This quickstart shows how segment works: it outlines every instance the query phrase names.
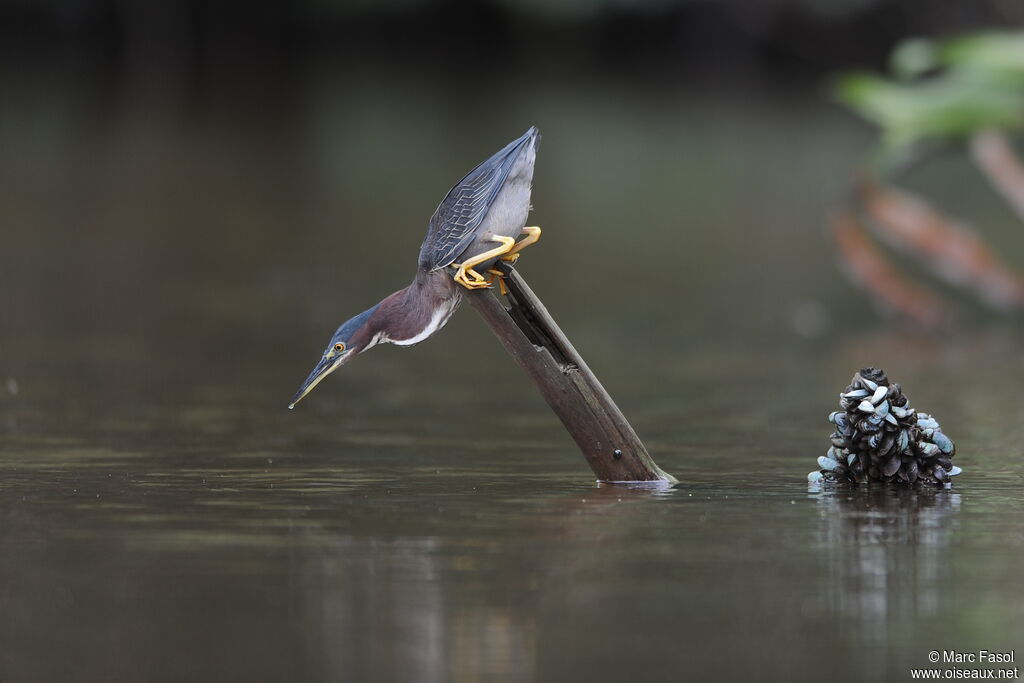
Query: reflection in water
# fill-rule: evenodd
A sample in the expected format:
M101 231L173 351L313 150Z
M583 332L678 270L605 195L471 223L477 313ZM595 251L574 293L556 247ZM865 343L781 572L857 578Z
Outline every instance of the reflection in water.
M889 644L920 618L938 616L941 605L941 593L950 583L949 549L959 526L960 494L951 489L876 487L826 488L816 496L820 517L816 543L824 550L822 558L826 565L823 577L830 613L850 619L839 622L851 624L855 632L846 634L858 643L886 651ZM880 674L886 660L879 656L876 660Z
M632 533L635 516L614 507L673 495L667 487L626 487L603 485L576 495L547 500L542 515L519 517L508 531L514 538L538 538L542 550L518 557L510 568L496 564L507 550L501 539L471 539L453 544L451 539L402 537L387 541L354 537L324 538L316 543L316 554L296 564L294 580L303 593L303 622L322 650L323 677L357 680L478 681L500 676L503 680L534 680L539 650L537 621L542 585L570 583L573 575L586 575L607 560L598 553L574 554L575 561L566 566L565 545L552 539L575 539L586 544L600 524L600 544L614 547Z
M442 544L436 539L401 538L367 548L364 540L348 538L330 542L330 550L337 555L304 565L300 580L305 598L303 622L311 635L319 637L323 680L415 680L427 683L450 681L474 681L498 674L513 672L528 680L533 673L535 628L527 607L532 604L517 586L508 586L514 597L503 591L481 596L471 580L476 562L470 555L447 559Z
M325 538L319 545L323 555L319 562L303 562L298 567L297 584L303 587L303 620L310 634L319 636L323 679L339 676L352 680L378 680L390 676L429 683L446 680L446 606L439 579L441 571L437 559L438 541L430 538L403 538L378 542L343 537L338 539ZM365 546L368 541L374 546L371 553Z

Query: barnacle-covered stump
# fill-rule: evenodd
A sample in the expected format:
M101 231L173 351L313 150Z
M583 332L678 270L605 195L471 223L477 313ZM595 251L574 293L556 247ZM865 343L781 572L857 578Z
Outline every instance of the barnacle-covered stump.
M808 474L809 481L887 482L905 484L944 485L962 470L951 462L955 449L953 442L942 432L938 422L928 414L917 412L911 407L899 384L890 383L884 371L869 367L859 371L840 397L841 410L830 414L829 419L835 426L827 454L818 458L819 471Z

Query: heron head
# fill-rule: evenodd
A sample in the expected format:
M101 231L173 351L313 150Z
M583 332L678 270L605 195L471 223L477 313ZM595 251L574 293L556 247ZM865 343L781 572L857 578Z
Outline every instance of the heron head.
M348 320L339 327L332 336L322 356L290 402L289 409L291 409L326 377L360 353L374 344L373 335L368 333L368 322L377 307L376 306Z

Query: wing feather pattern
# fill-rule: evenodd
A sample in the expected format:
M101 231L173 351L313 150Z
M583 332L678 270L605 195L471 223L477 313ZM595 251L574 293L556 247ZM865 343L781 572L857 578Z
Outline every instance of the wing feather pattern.
M447 193L430 220L426 238L422 244L419 256L419 266L425 270L430 271L446 267L455 261L458 257L473 241L480 226L505 182L522 146L531 138L536 129L531 128L525 134L473 169Z

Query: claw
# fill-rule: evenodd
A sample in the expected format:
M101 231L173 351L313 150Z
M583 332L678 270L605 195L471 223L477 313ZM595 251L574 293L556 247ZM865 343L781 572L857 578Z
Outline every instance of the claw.
M478 283L485 281L485 278L477 271L467 264L451 264L456 268L462 279L466 279L468 278Z
M499 291L501 296L507 295L508 289L505 283L504 274L501 270L491 268L487 271L491 276L488 280L489 284L497 280L499 287Z
M459 266L457 271L453 279L458 283L470 290L490 288L491 282L472 269L466 268L464 264Z
M476 265L506 254L517 245L513 238L502 236L492 236L492 241L501 242L501 246L494 248L465 261L459 265L453 264L457 269L454 280L468 289L477 289L488 288L493 280L489 281L472 268Z

